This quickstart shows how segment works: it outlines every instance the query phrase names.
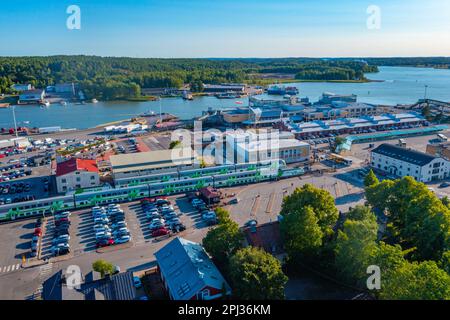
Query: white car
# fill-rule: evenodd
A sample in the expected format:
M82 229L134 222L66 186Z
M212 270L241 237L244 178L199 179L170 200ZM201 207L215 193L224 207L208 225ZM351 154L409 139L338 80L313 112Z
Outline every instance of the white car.
M102 232L98 232L95 234L96 238L109 237L111 237L111 233L107 231L100 231Z
M165 223L158 220L159 221L154 221L150 223L149 228L152 230L160 228L165 226Z
M129 242L131 239L132 238L128 235L124 236L120 236L122 237L115 239L115 244L120 244Z
M110 227L107 225L103 225L99 224L94 226L94 229L96 233L101 232L105 232L103 231L109 232L111 231Z
M105 224L109 223L109 219L107 218L95 218L94 221L95 224Z
M68 241L70 240L70 236L68 235L61 235L56 238L52 240L55 242L59 241L57 240L61 240L63 239Z
M127 227L127 225L125 221L122 221L115 223L111 225L112 229L115 229Z
M117 229L112 232L113 235L116 235L120 233L127 233L129 232L127 228L126 227L122 227L122 228Z

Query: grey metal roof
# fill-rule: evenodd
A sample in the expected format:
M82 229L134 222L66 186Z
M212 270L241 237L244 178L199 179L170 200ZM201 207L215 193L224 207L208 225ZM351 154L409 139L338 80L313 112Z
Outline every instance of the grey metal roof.
M228 292L230 288L221 274L206 253L200 244L177 237L165 246L155 253L155 256L161 272L172 296L174 300L186 300L190 299L206 286L212 287L220 290L224 284Z
M395 145L389 144L381 144L376 148L372 150L372 152L392 158L410 163L416 165L423 166L429 163L437 157L425 153L414 150L403 148Z

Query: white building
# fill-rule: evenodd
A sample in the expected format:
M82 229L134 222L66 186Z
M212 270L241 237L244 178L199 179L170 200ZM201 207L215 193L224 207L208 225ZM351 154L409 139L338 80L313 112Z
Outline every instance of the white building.
M31 84L14 84L10 87L13 89L20 92L23 91L32 90L32 88Z
M423 182L427 182L439 180L449 177L450 173L450 162L442 158L433 156L426 153L404 148L390 144L382 144L371 151L371 166L375 169L396 176L404 177L405 176L412 176L418 181Z
M45 91L41 89L37 89L33 90L27 90L22 92L19 96L19 103L25 104L30 103L38 103L43 101L45 96Z
M250 162L257 162L280 159L285 161L288 164L292 163L305 162L309 162L310 144L294 139L281 139L277 140L266 140L252 141L248 143L237 143L237 151L239 162L249 163Z
M216 164L232 164L254 162L275 159L281 159L286 161L286 163L305 162L309 161L310 145L295 139L293 134L289 132L280 132L277 130L260 130L256 131L250 130L246 131L240 130L228 132L218 134L207 141L208 145L204 150L204 154L212 153Z
M64 192L85 188L96 187L100 185L99 172L97 164L95 160L89 160L72 158L63 162L57 163L56 174L56 181L58 193L66 193Z

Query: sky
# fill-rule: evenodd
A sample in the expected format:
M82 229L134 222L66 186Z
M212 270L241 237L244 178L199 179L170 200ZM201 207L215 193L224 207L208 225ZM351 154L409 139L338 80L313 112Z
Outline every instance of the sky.
M26 56L68 54L78 54L112 56L178 58L205 57L374 57L397 56L450 56L450 1L444 0L225 0L0 0L0 56ZM66 11L71 4L80 7L80 29L69 29L66 22L70 15ZM368 12L369 6L376 6L380 13ZM367 20L373 22L368 28Z

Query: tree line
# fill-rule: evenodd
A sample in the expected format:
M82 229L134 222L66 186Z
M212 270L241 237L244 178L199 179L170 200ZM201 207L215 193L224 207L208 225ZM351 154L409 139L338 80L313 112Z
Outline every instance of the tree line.
M364 72L377 72L376 66L369 66L365 63L358 61L344 61L300 58L278 59L174 59L130 58L87 56L79 56L18 57L0 57L0 93L14 93L11 85L28 83L37 88L42 88L59 83L74 82L78 83L88 98L93 98L109 100L141 96L141 88L180 88L186 84L190 84L194 91L201 91L204 83L249 82L254 80L254 74L263 73L295 73L297 79L333 80L359 80L364 79Z

